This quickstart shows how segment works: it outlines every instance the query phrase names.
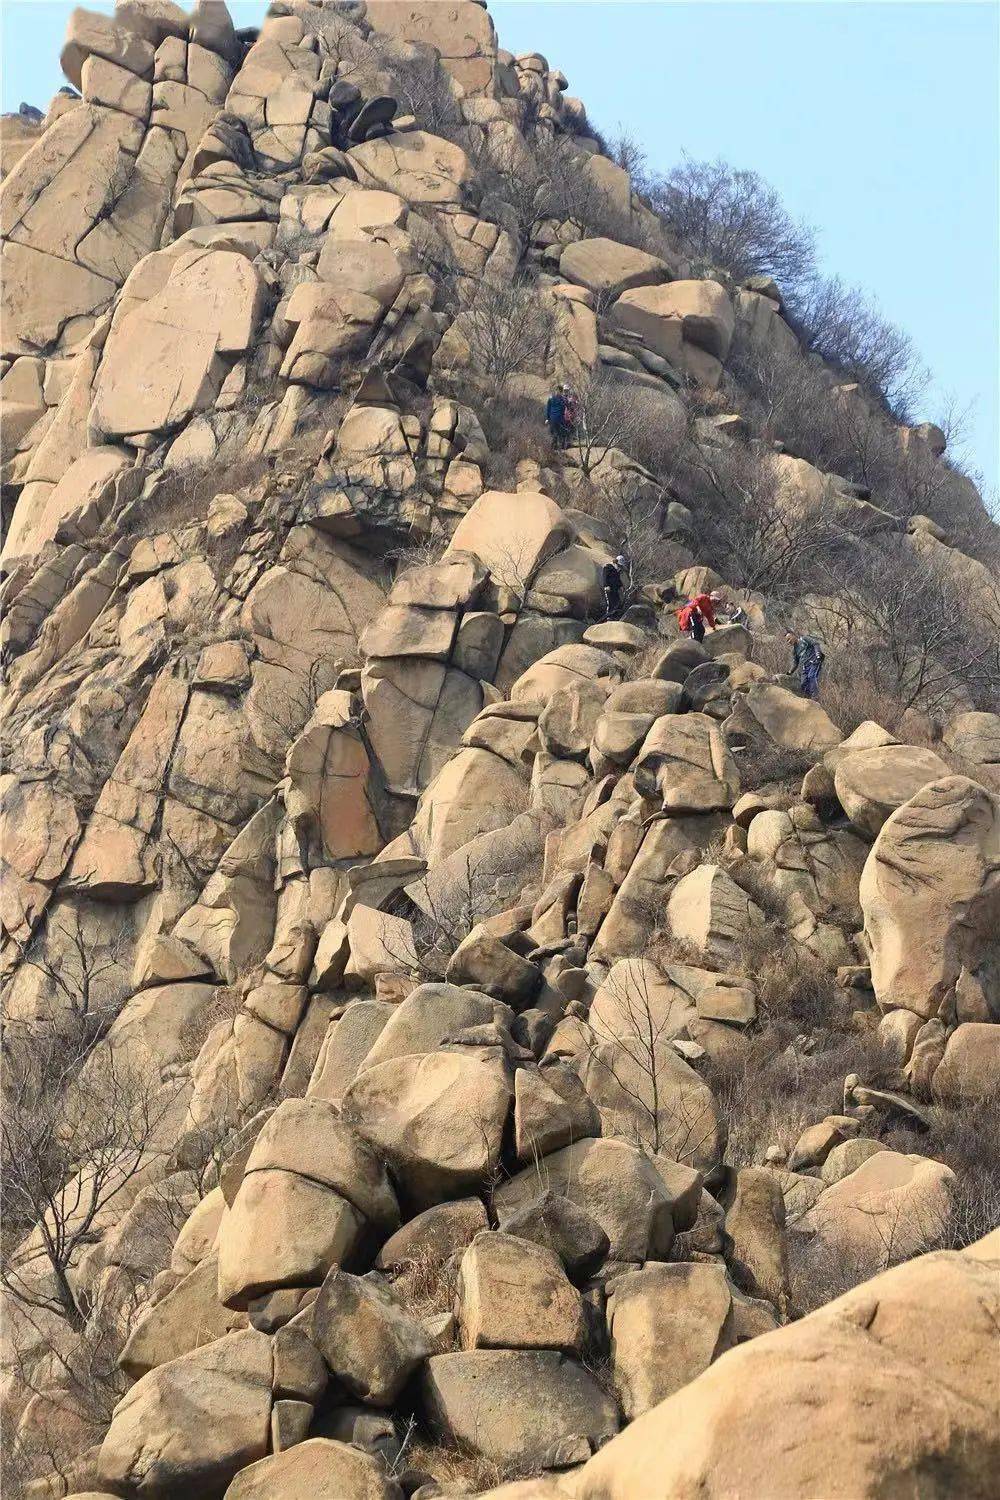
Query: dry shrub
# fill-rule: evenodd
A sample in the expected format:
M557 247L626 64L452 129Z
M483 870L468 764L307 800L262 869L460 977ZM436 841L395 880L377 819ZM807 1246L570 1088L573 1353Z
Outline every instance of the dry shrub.
M423 1320L445 1313L451 1313L455 1304L460 1256L453 1254L442 1257L429 1246L421 1246L401 1267L393 1278L393 1288L403 1301L412 1317Z
M436 1441L420 1433L414 1427L396 1464L397 1471L409 1470L429 1474L445 1489L445 1493L472 1495L494 1489L514 1479L532 1477L532 1471L513 1465L502 1465L458 1445L441 1440Z
M816 756L810 752L782 747L762 732L748 736L744 744L732 747L740 774L741 791L749 792L776 785L789 789L798 787L804 775L816 763Z
M779 938L772 924L766 929L752 935L741 944L739 970L753 978L757 989L759 1014L768 1021L793 1024L799 1028L828 1028L843 1024L846 1011L843 995L826 966L806 948L789 938ZM754 880L755 861L744 860L733 874L758 905L770 901L772 913L777 905L773 887L767 888L766 879L757 880L756 889L748 889L748 879Z
M488 486L513 491L516 484L516 465L525 458L543 465L551 463L554 456L540 405L528 399L498 394L479 410L480 419L490 450L484 476Z
M831 1113L842 1113L844 1077L853 1072L865 1078L878 1077L882 1057L875 1037L870 1033L829 1032L816 1037L816 1049L807 1054L793 1044L798 1028L786 1019L771 1019L761 1031L747 1039L746 1047L706 1066L703 1076L714 1092L720 1116L728 1130L727 1162L737 1167L762 1163L767 1148L773 1145L788 1153L804 1129Z
M1000 1086L988 1097L953 1108L937 1105L929 1108L930 1128L924 1133L898 1127L883 1137L887 1149L918 1153L942 1161L956 1173L957 1180L950 1218L940 1237L941 1249L963 1249L1000 1226Z

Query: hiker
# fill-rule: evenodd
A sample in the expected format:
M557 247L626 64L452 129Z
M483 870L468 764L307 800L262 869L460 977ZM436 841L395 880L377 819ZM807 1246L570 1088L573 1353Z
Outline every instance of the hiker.
M722 602L721 607L717 612L717 616L721 618L723 622L729 625L739 625L744 626L749 622L746 610L738 601L732 599Z
M549 396L545 411L545 419L555 448L564 448L568 445L569 433L566 417L566 386L561 386Z
M619 554L612 562L604 565L603 572L603 583L606 612L606 618L610 619L620 614L622 603L622 588L623 576L628 570L628 562L623 554Z
M825 659L825 654L819 642L807 635L799 635L793 631L787 631L786 640L792 648L792 673L799 670L801 691L804 697L814 700L818 695L819 679Z
M700 611L694 600L688 600L678 613L678 625L683 635L700 643L705 639L705 623Z

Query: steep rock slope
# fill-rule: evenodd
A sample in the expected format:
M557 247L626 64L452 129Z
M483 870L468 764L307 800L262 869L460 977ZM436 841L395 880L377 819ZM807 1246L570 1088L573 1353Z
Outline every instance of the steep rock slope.
M879 494L786 452L733 411L747 347L767 365L799 356L776 286L701 274L599 141L546 58L506 54L475 0L274 5L259 34L237 33L221 1L120 0L114 18L74 12L62 61L72 85L3 181L5 490L13 506L4 552L2 648L9 686L2 805L8 1083L5 1408L13 1482L28 1496L429 1495L452 1475L469 1490L526 1474L512 1495L640 1493L662 1424L700 1414L667 1493L757 1494L772 1432L738 1410L754 1360L787 1360L789 1400L818 1399L809 1366L825 1355L848 1367L828 1424L783 1457L782 1494L838 1480L846 1496L952 1464L941 1492L985 1493L992 1453L988 1252L931 1255L796 1323L843 1285L995 1226L939 1148L945 1122L994 1105L1000 1088L1000 718L949 659L935 665L948 726L934 750L867 720L850 733L776 669L781 597L718 539L718 494L735 510L748 472L768 482L768 547L816 534L987 593L988 570L925 514L882 509ZM826 370L828 405L881 425L916 495L953 482L936 428L901 428ZM929 1391L904 1430L849 1410L851 1381L878 1402L911 1370ZM913 1309L952 1296L967 1310L943 1335L968 1389L934 1374L936 1350ZM741 606L698 644L678 637L675 610L706 589ZM571 442L551 452L539 436L545 394L565 381L583 407ZM831 629L841 603L816 577L797 605ZM716 1410L735 1432L731 1472L708 1439ZM605 568L627 552L623 606L609 609ZM753 1112L764 1060L788 1097ZM873 1300L893 1325L876 1352L862 1336Z

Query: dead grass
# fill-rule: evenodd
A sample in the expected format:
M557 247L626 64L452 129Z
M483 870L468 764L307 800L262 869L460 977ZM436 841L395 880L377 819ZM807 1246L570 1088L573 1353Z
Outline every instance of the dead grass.
M405 1303L411 1315L419 1321L453 1311L456 1297L459 1258L453 1255L443 1258L424 1246L408 1261L393 1279L393 1289Z
M403 1451L397 1467L402 1471L411 1470L431 1475L446 1493L474 1495L490 1490L515 1479L532 1477L535 1471L514 1465L502 1465L457 1445L435 1440L414 1430Z

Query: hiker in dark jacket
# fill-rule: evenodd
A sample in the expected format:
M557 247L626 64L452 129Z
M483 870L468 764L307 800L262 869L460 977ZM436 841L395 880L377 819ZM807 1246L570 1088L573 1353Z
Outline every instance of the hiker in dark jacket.
M624 554L620 554L612 561L603 566L603 585L607 619L617 618L621 610L623 599L623 579L628 570L628 562Z
M802 695L813 700L818 694L819 679L825 659L825 654L820 644L813 637L789 631L786 635L786 639L792 649L792 663L791 672L800 672L800 683Z
M570 433L567 417L565 387L561 387L549 396L545 411L545 419L555 448L564 448L568 445Z

